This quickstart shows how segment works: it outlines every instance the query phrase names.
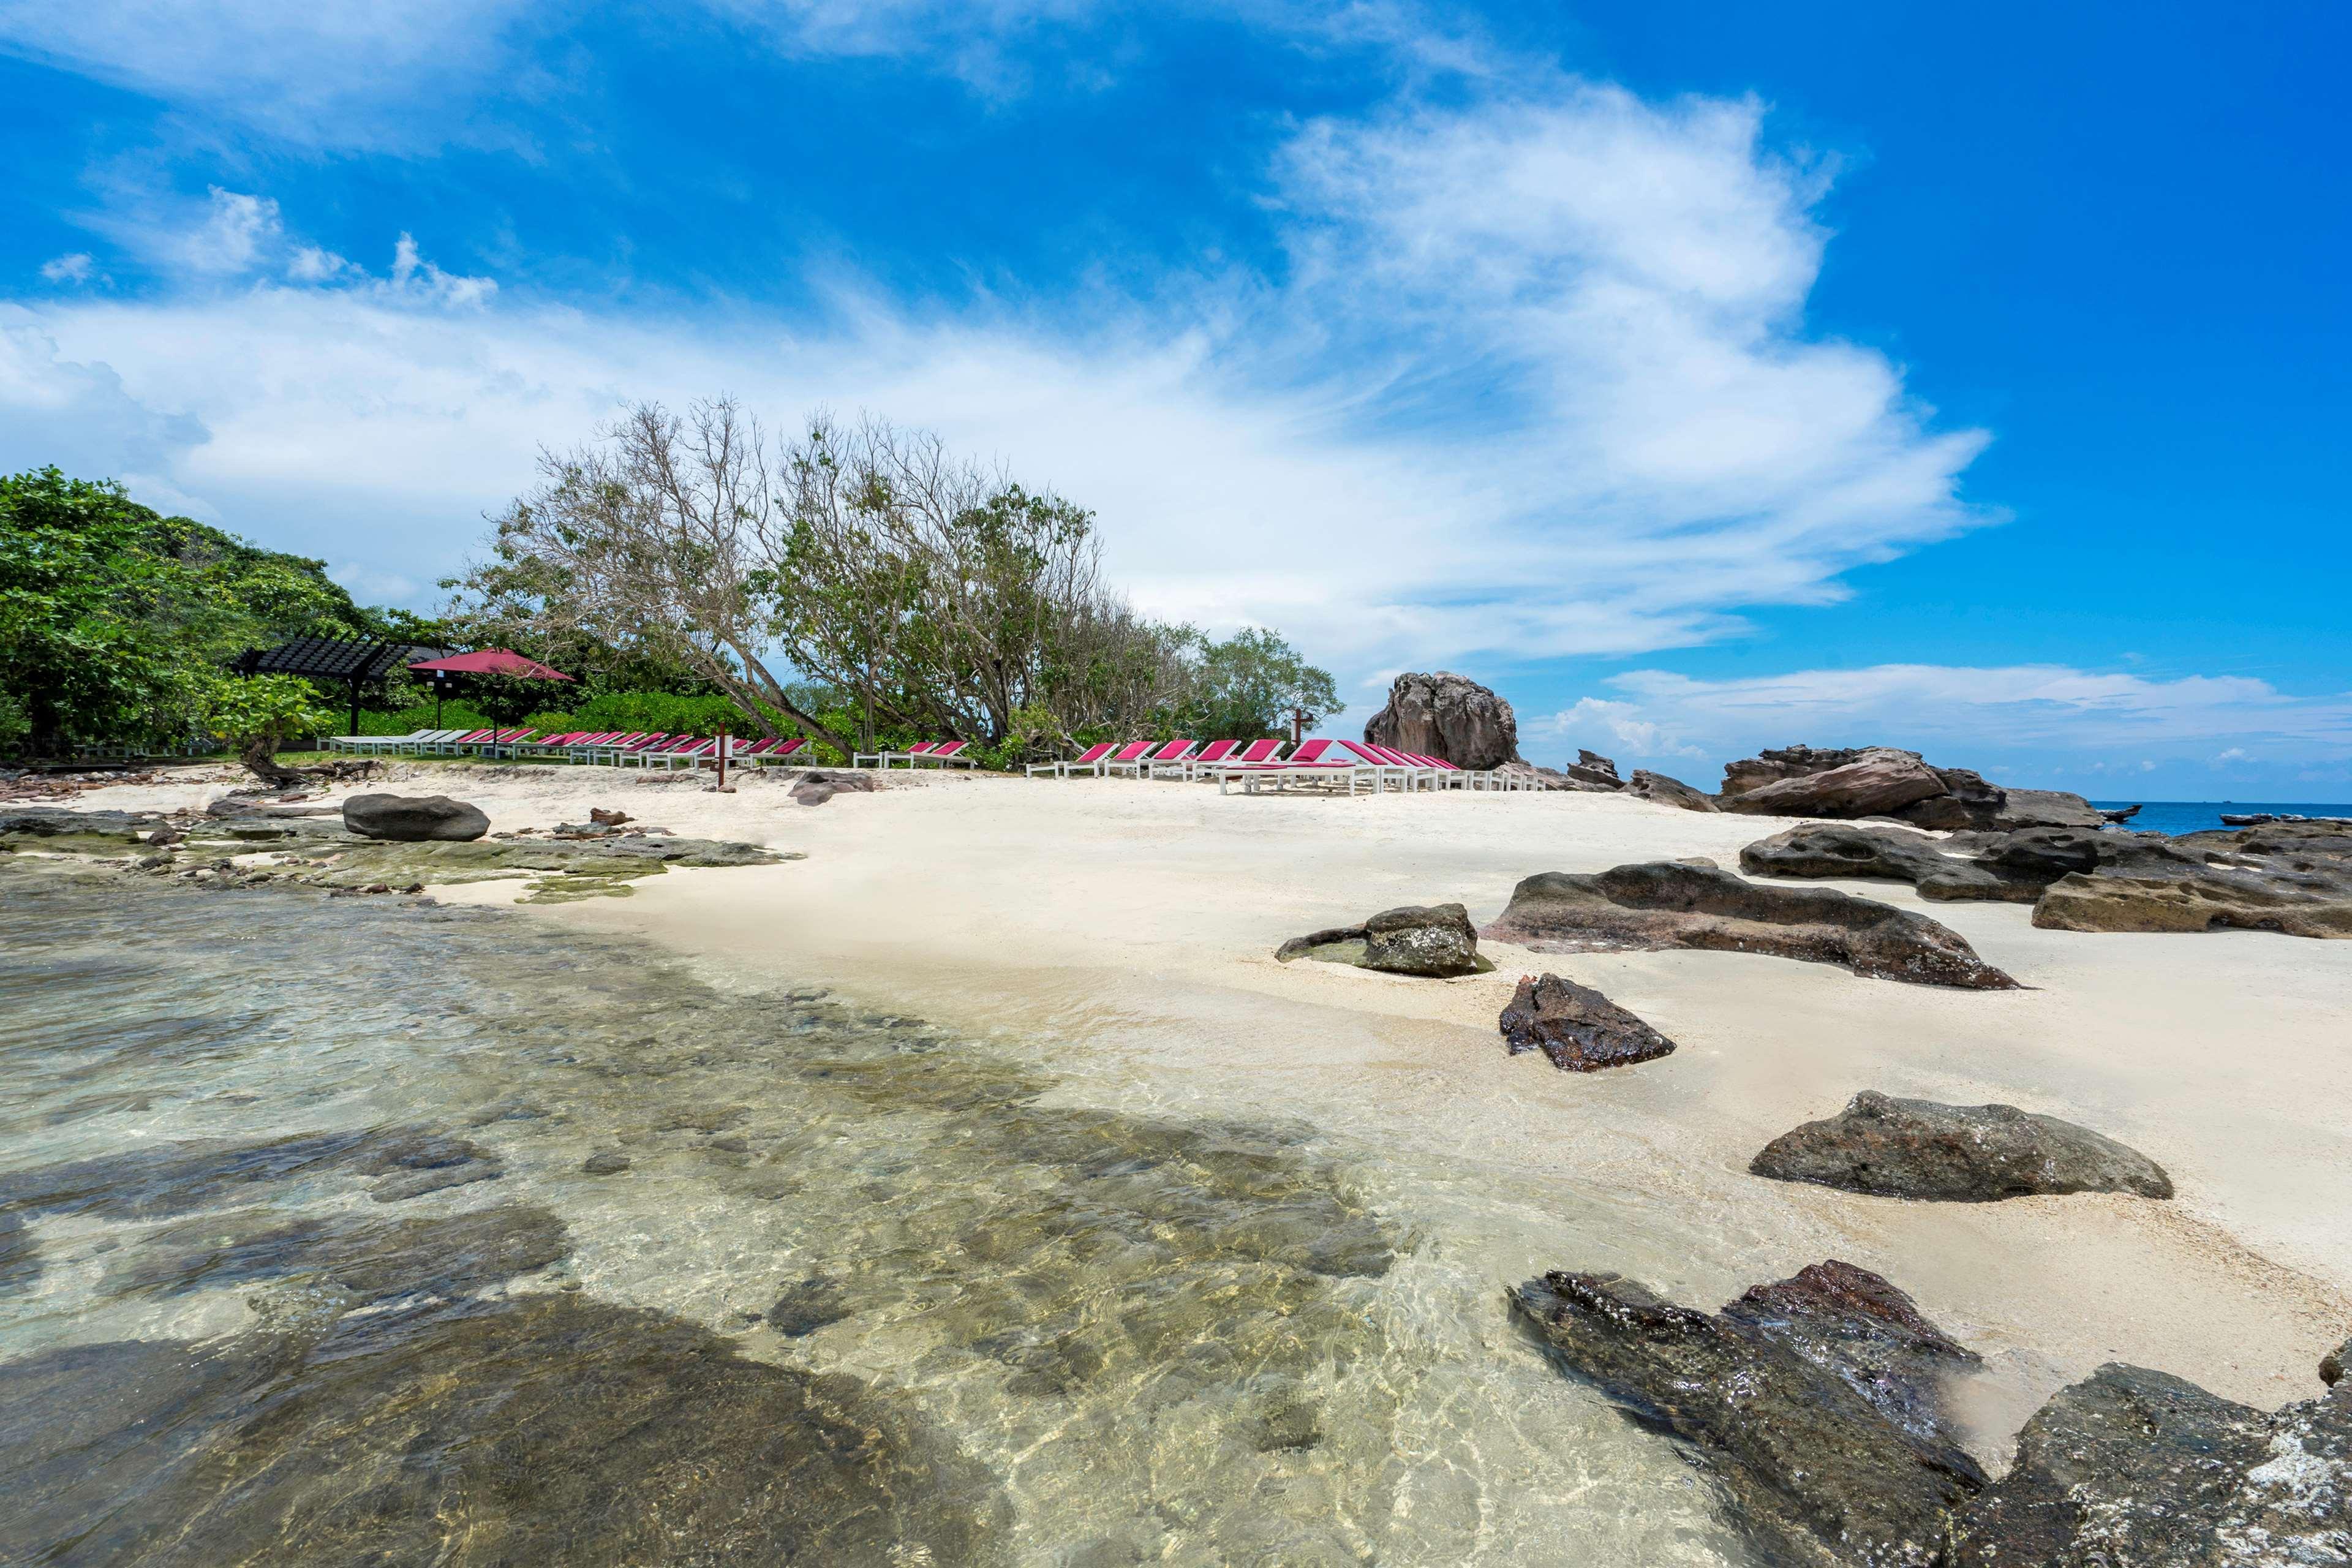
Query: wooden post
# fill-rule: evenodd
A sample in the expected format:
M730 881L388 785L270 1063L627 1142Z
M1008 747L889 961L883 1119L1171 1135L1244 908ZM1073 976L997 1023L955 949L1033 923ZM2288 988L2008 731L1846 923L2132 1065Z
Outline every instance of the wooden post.
M728 728L722 724L719 736L719 758L717 767L717 787L722 791L726 788L728 756L730 746Z

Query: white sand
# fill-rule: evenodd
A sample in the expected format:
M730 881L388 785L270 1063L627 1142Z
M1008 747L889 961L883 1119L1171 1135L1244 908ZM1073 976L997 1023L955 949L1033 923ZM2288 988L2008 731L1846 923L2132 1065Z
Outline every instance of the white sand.
M1401 1206L1500 1287L1540 1268L1618 1268L1702 1306L1829 1255L1882 1271L1989 1359L1981 1432L2003 1437L2048 1391L2111 1358L2162 1368L2263 1406L2316 1392L2315 1363L2352 1327L2352 945L2259 934L2093 935L2032 930L2024 905L1921 905L1906 887L1835 884L1941 919L2032 989L1984 994L1909 986L1769 957L1698 952L1539 956L1488 943L1496 974L1438 984L1270 959L1281 939L1398 904L1460 900L1484 923L1523 875L1701 854L1733 867L1739 847L1787 825L1582 794L1229 798L1202 784L925 776L809 810L760 777L722 796L699 779L576 769L417 769L415 779L483 805L499 828L548 825L604 804L683 833L760 841L808 855L782 867L674 873L639 884L633 898L553 906L540 917L649 937L741 982L830 984L860 1000L975 1031L1006 1031L1071 1075L1071 1094L1129 1106L1308 1119L1393 1172ZM1745 1163L1766 1141L1868 1089L1969 1103L2000 1100L2084 1122L2157 1158L2179 1187L2175 1203L2083 1195L1968 1206L1877 1200L1752 1178ZM1494 1023L1517 973L1549 968L1598 987L1681 1043L1667 1059L1594 1076L1504 1055ZM212 791L177 784L94 792L89 807L186 804Z

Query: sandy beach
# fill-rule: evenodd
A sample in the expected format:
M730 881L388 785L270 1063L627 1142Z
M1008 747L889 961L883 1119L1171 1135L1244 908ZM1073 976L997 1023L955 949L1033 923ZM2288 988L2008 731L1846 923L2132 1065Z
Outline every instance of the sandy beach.
M893 774L887 790L801 807L774 777L745 776L725 795L699 778L557 768L401 767L394 789L443 790L482 805L500 831L581 819L597 805L688 835L749 840L806 855L784 866L675 872L636 885L632 895L525 910L523 916L637 935L687 956L721 984L812 984L978 1036L1017 1039L1062 1071L1072 1100L1187 1115L1302 1118L1393 1171L1435 1244L1501 1289L1544 1268L1616 1268L1699 1305L1831 1256L1882 1272L1913 1294L1927 1315L1986 1354L1974 1444L1998 1461L2023 1417L2053 1389L2117 1358L2172 1373L2263 1407L2305 1394L2315 1362L2352 1325L2352 945L2259 934L2093 935L2033 930L2021 904L1919 904L1908 887L1835 884L1944 921L2026 988L1989 994L1909 986L1770 957L1706 952L1538 955L1488 942L1495 973L1437 983L1272 959L1282 939L1399 904L1461 900L1483 924L1524 875L1698 855L1734 866L1740 847L1788 825L1582 794L1247 797L1197 784ZM1764 1142L1868 1089L1959 1102L2005 1101L2082 1122L2155 1157L2179 1186L2173 1203L2089 1195L1944 1205L1869 1198L1754 1178L1745 1167ZM1679 1042L1675 1055L1632 1068L1582 1077L1503 1052L1495 1019L1518 974L1550 969L1598 988ZM93 791L79 805L126 808L196 805L221 784L164 784ZM511 883L446 889L451 901L501 902Z

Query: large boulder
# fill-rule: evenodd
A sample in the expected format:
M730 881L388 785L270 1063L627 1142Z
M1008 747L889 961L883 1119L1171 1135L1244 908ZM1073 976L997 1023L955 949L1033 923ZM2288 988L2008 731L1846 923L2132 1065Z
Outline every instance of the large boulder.
M1601 993L1549 973L1522 978L1498 1022L1510 1056L1538 1048L1561 1070L1587 1072L1654 1059L1675 1051L1675 1044L1636 1016L1609 1000Z
M1816 748L1800 744L1770 750L1726 765L1722 797L1727 808L1758 813L1846 818L1885 814L1919 827L1940 830L2006 830L2039 826L2097 828L2106 817L2081 796L2061 792L2005 789L1969 769L1930 767L1916 752L1890 748ZM1840 775L1828 784L1803 784L1825 774ZM1769 791L1763 800L1745 805L1732 804Z
M1949 1520L1941 1568L2241 1568L2352 1564L2352 1385L2269 1413L2221 1398L2173 1375L2111 1363L2053 1397L2024 1426L2009 1472Z
M1634 770L1626 793L1642 799L1697 812L1713 813L1721 810L1717 799L1675 778L1646 770Z
M1671 1432L1723 1489L1728 1519L1754 1539L1761 1561L1927 1568L1947 1511L1984 1487L1985 1473L1959 1443L1943 1406L1946 1381L1976 1366L1978 1358L1927 1321L1901 1290L1869 1271L1833 1260L1808 1268L1792 1279L1755 1289L1717 1315L1677 1305L1616 1274L1554 1272L1519 1287L1510 1302L1568 1371L1590 1382L1644 1426Z
M1983 1202L2026 1195L2119 1192L2162 1199L2173 1196L2173 1185L2163 1169L2135 1150L2073 1123L2001 1104L1957 1106L1864 1091L1836 1117L1804 1124L1774 1140L1751 1161L1753 1173L1780 1180L1817 1184L1874 1195L1938 1201Z
M1963 937L1927 917L1829 889L1780 887L1749 882L1717 868L1669 861L1621 866L1598 874L1542 873L1519 882L1506 910L1481 934L1543 952L1683 948L1757 952L1841 965L1859 973L1919 984L1978 989L2014 988L2016 981L1980 960Z
M349 796L342 804L342 820L349 831L372 838L408 842L435 841L467 842L481 838L488 832L489 819L478 807L444 795L413 797L386 794L370 794Z
M2352 939L2352 825L2315 822L2189 834L2167 841L2151 835L2105 835L2133 847L2089 874L2077 872L2053 882L2035 905L2032 921L2038 927L2067 931L2195 932L2226 929L2261 931L2320 939Z
M1874 747L1842 766L1769 782L1735 793L1727 789L1721 803L1725 810L1759 815L1850 818L1889 814L1945 792L1944 782L1914 753Z
M1456 674L1444 672L1400 674L1392 684L1386 705L1365 725L1364 739L1371 743L1442 758L1464 769L1488 770L1519 760L1516 718L1510 704L1492 690Z
M1832 878L1896 881L1914 885L1956 863L1932 837L1912 831L1842 823L1808 823L1748 845L1740 851L1739 868L1749 876L1808 879Z
M2053 884L2072 875L2088 873L2179 877L2204 870L2206 862L2159 835L2062 827L1957 833L1940 840L1900 827L1824 822L1805 824L1744 847L1740 868L1750 875L1807 879L1846 878L1911 882L1927 900L2035 902Z

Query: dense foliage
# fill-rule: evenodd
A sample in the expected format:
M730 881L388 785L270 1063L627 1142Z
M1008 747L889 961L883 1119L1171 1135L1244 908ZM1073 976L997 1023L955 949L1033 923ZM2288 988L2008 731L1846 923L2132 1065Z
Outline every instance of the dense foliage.
M458 581L457 619L526 631L536 646L574 637L690 671L730 700L741 724L768 732L796 728L845 752L915 739L965 738L993 761L1008 762L1107 736L1183 732L1239 737L1275 733L1340 710L1330 679L1270 631L1251 630L1223 643L1139 615L1104 583L1092 513L950 454L937 437L870 420L851 427L816 417L799 437L776 445L730 403L698 404L682 418L644 405L593 443L542 459L543 483L497 519L487 558Z
M132 501L115 482L69 479L53 467L0 479L0 741L50 751L76 739L173 743L206 731L208 713L224 700L218 689L225 663L247 647L268 647L295 635L411 639L431 628L403 613L363 609L326 575L323 563L264 550L184 517L168 517Z

